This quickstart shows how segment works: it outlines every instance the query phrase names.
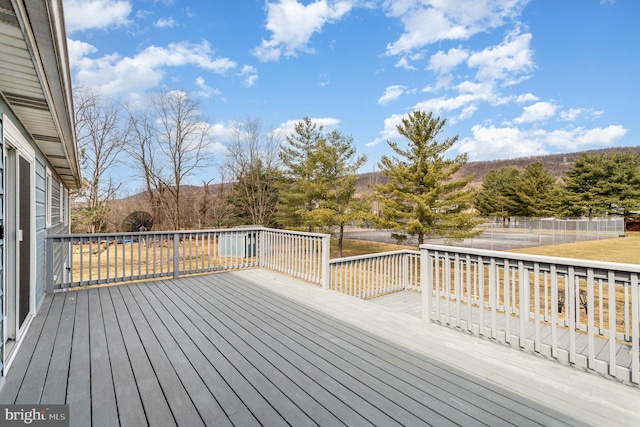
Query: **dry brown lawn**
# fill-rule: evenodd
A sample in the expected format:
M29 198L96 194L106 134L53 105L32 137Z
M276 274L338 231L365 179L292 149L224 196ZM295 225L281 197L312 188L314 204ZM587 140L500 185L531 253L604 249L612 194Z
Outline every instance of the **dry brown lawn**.
M621 237L609 239L553 245L512 250L509 252L514 252L539 255L594 260L612 262L635 264L640 264L640 232L628 232L626 237Z

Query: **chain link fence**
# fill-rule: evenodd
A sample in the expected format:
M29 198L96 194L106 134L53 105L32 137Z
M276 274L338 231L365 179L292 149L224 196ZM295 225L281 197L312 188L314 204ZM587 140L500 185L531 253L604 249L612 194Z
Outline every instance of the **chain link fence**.
M590 218L509 218L509 219L495 218L487 218L481 227L482 233L477 237L456 242L452 246L499 250L504 250L601 239L616 238L625 234L623 217ZM401 241L393 237L395 232L388 230L380 230L351 227L345 231L345 238L373 241L417 247L418 243L416 236L407 236L406 240ZM444 244L444 239L425 239L425 243Z

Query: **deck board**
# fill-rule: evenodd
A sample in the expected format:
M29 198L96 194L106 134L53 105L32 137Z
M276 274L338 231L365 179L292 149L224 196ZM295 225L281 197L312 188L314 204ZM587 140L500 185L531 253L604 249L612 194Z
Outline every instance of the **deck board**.
M344 377L342 372L327 367L330 363L323 359L322 355L302 347L300 342L289 338L277 330L276 322L266 316L261 316L257 318L249 311L241 311L234 315L231 308L221 306L230 302L223 295L219 294L211 298L220 303L220 310L226 312L230 320L236 322L242 328L249 330L257 330L259 334L268 345L263 346L270 349L276 362L271 362L280 368L287 367L287 360L295 360L295 367L303 372L311 382L321 385L339 395L342 402L355 402L359 406L366 409L370 423L394 425L395 421L379 410L379 407L375 403L362 398L357 393L361 385ZM365 418L361 415L355 415L353 408L343 408L337 413L340 419L345 421L349 420L354 423L361 424ZM313 393L312 397L319 400L328 399L323 404L333 409L336 404L342 406L327 396L323 396L322 390L304 389L308 392L318 391L322 394ZM287 370L293 378L295 371ZM206 298L207 294L203 292L202 297ZM234 291L234 297L239 296Z
M163 326L157 324L155 329L149 319L145 317L132 295L128 286L118 287L139 336L147 357L151 364L174 418L178 425L192 426L196 427L204 424L183 382L171 362L163 347L158 340L157 334L161 333ZM163 375L158 375L159 371Z
M514 391L518 381L504 372L504 378L478 366L472 374L448 363L446 357L459 357L438 343L442 357L437 359L362 327L387 314L374 304L358 305L363 312L348 322L270 288L268 280L292 286L291 294L304 295L310 285L288 277L263 270L236 272L63 292L47 296L0 391L0 403L68 403L71 407L71 426L104 425L185 425L241 426L264 425L493 425L584 425L577 411L562 412L546 403L540 387L532 387L532 393ZM416 340L410 329L397 328L397 337ZM325 291L322 297L340 304L344 296Z
M279 389L266 374L273 374L266 365L259 363L255 365L245 358L242 352L231 344L222 334L226 326L200 305L201 300L193 297L182 287L168 286L164 285L168 294L174 293L174 301L202 332L207 336L234 367L239 372L246 378L254 389L260 393L263 397L280 415L288 424L297 426L314 425L313 421L285 395L290 391L286 388Z
M444 412L450 418L455 411L455 406L462 404L465 410L474 419L459 419L453 420L465 424L477 422L487 422L493 425L501 425L503 420L506 425L527 425L533 422L525 417L532 409L507 395L503 392L499 393L494 389L474 383L465 377L464 373L439 366L433 361L405 349L400 349L384 340L339 322L330 321L289 301L274 298L271 294L263 292L258 288L249 289L245 287L237 292L252 293L250 300L259 302L263 307L268 300L273 306L273 311L291 313L296 320L306 320L307 336L321 335L353 355L366 356L353 363L364 360L370 365L386 371L414 388L413 392L408 392L416 398L421 393L433 393L446 404ZM556 421L550 415L534 412L537 422L541 420ZM428 418L440 426L442 421L437 418ZM434 405L430 398L430 406L434 408L443 405ZM253 306L252 310L259 310L259 306ZM319 345L329 345L324 342Z
M103 316L103 311L110 307L102 305L99 291L89 292L89 336L90 358L91 402L92 426L108 426L112 419L118 419L115 391L112 375L112 365L106 338L106 327ZM118 370L117 365L113 365L113 369Z
M122 335L118 327L105 327L107 345L109 349L110 363L117 369L112 369L113 383L118 411L118 416L119 420L122 425L143 426L147 423L144 410L128 355ZM115 309L112 302L109 288L101 288L99 293L102 304L103 318L105 325L118 325Z
M69 372L69 366L71 354L71 348L75 319L76 300L75 295L69 295L64 298L64 305L52 354L50 366L48 370L41 400L54 404L64 404L66 399L67 384Z
M52 298L45 298L40 308L39 313L32 322L29 330L20 347L16 350L18 353L14 359L11 370L15 374L4 378L2 393L0 393L0 403L5 404L14 404L26 372L39 340L40 334L46 322L52 302Z
M280 425L286 422L271 404L253 387L248 374L237 370L228 357L237 356L237 354L227 355L218 349L215 331L197 316L190 312L190 308L179 299L170 299L172 285L159 282L157 286L151 286L153 291L158 298L162 299L167 309L183 327L184 332L195 342L200 350L207 358L211 364L220 374L224 380L258 421L261 425Z
M285 393L289 399L293 402L311 419L321 424L335 424L341 421L327 407L339 403L335 401L319 406L314 399L318 397L316 393L321 393L322 389L313 381L304 381L295 368L284 358L275 352L267 345L250 332L250 326L238 324L239 328L234 328L234 321L220 304L222 300L216 299L216 304L208 303L203 297L199 305L211 315L210 320L211 324L229 344L239 351L248 362L257 367L267 376L274 385ZM197 289L191 286L192 282L184 284L190 289L194 289L197 295ZM296 380L305 382L299 385ZM207 294L201 295L207 298Z
M154 370L134 324L120 291L120 287L111 287L110 292L112 301L126 348L147 419L150 425L177 425L166 398L158 377L162 376Z
M176 415L181 422L185 422L189 425L196 425L202 422L207 425L230 425L223 411L181 348L175 341L171 333L165 326L137 287L132 286L125 288L121 288L129 301L135 301L146 319L156 338L161 351L165 353L168 360L171 364L183 386L187 397L192 399L193 405L198 408L196 413L189 404L181 406L181 411L187 410L192 412L187 419L178 414ZM147 350L152 352L160 350L155 345ZM194 419L197 414L200 414L201 418Z
M89 317L88 292L75 292L69 295L75 296L76 300L76 306L74 327L71 350L71 355L67 388L66 403L70 405L70 419L74 420L75 425L91 425L91 419L90 355L89 334ZM67 296L64 294L55 294L53 298L62 298ZM46 299L52 298L48 295Z
M311 323L303 322L301 316L289 316L290 318L277 314L279 310L275 307L268 305L266 299L261 299L259 304L250 304L250 297L240 317L251 316L252 312L262 314L255 319L265 326L271 326L271 333L277 337L288 336L289 342L302 344L307 350L294 347L290 351L302 352L307 351L318 356L317 362L329 372L328 364L340 369L334 377L346 382L350 375L348 386L358 378L363 378L367 387L362 387L360 391L362 397L384 412L394 420L404 425L414 425L427 424L427 420L443 426L454 422L469 423L473 418L463 416L457 418L458 412L425 394L411 385L375 367L368 361L369 355L362 353L356 356L345 351L336 343L331 331L315 329ZM239 294L245 289L237 289L231 304L242 299ZM234 291L233 282L226 290L229 294ZM449 412L448 417L437 412ZM215 295L216 299L223 297ZM273 318L269 319L270 314Z
M149 286L141 284L138 288L165 325L171 331L176 342L184 352L193 366L200 376L215 400L212 404L218 404L228 417L241 425L252 426L259 425L256 419L237 396L229 385L220 374L212 362L205 355L190 337L200 338L194 333L189 334L188 330L184 330L185 325L178 322L161 302ZM206 340L203 335L201 341Z
M56 335L64 303L63 299L57 298L52 302L47 320L42 328L38 343L37 351L34 352L32 356L16 399L17 404L27 403L40 400L44 388L44 384L46 377L41 373L47 371L49 363L55 342Z

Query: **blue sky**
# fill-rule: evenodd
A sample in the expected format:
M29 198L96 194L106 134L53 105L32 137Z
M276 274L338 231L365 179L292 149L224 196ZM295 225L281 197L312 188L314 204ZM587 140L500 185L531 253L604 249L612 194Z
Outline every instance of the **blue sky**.
M264 127L290 132L294 123L306 116L330 130L336 129L354 138L359 153L367 153L368 161L361 172L372 171L382 155L390 153L386 140L402 141L394 128L403 116L418 108L448 119L442 138L460 135L450 155L466 152L472 160L490 160L609 147L640 145L638 111L640 63L640 29L640 0L329 0L304 1L224 0L207 1L151 0L64 0L73 83L98 88L107 96L133 101L156 91L182 90L199 100L202 112L214 128L214 152L221 158L233 125L249 116L260 118Z

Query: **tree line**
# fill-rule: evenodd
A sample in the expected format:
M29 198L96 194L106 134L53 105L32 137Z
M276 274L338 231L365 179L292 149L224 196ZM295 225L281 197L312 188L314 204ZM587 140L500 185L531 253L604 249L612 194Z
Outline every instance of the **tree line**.
M347 224L368 224L397 231L399 236L416 235L420 244L428 237L442 237L451 241L473 236L477 233L478 215L524 216L629 214L638 209L638 157L628 153L604 159L581 158L567 176L559 179L550 175L541 164L534 163L523 171L514 167L498 169L488 174L480 189L469 188L473 177L459 178L456 174L467 161L466 153L450 158L447 153L457 141L457 136L438 141L447 120L422 111L413 111L396 127L404 141L387 141L394 155L382 157L378 165L386 177L385 184L373 185L373 193L357 194L358 171L366 161L366 156L357 154L353 138L338 131L328 131L307 117L299 121L289 135L264 129L260 119L249 117L234 126L225 147L224 161L218 160L218 176L207 174L214 162L212 129L200 112L198 103L182 91L156 94L135 104L124 105L109 101L91 90L77 89L75 97L77 131L84 185L75 196L72 213L72 226L76 232L98 232L117 231L124 216L136 209L148 211L154 219L153 230L212 228L249 224L312 231L336 231L340 253L344 229ZM135 172L144 189L135 202L126 203L116 200L121 182L114 178L114 171L125 167ZM184 182L195 175L208 177L198 186L187 186Z
M622 216L626 219L638 216L640 212L640 155L630 150L600 154L582 153L563 176L554 176L545 169L541 162L534 162L522 170L513 165L490 171L486 176L475 198L475 207L480 214L486 216L499 216L506 218L514 216L531 217L577 217Z

